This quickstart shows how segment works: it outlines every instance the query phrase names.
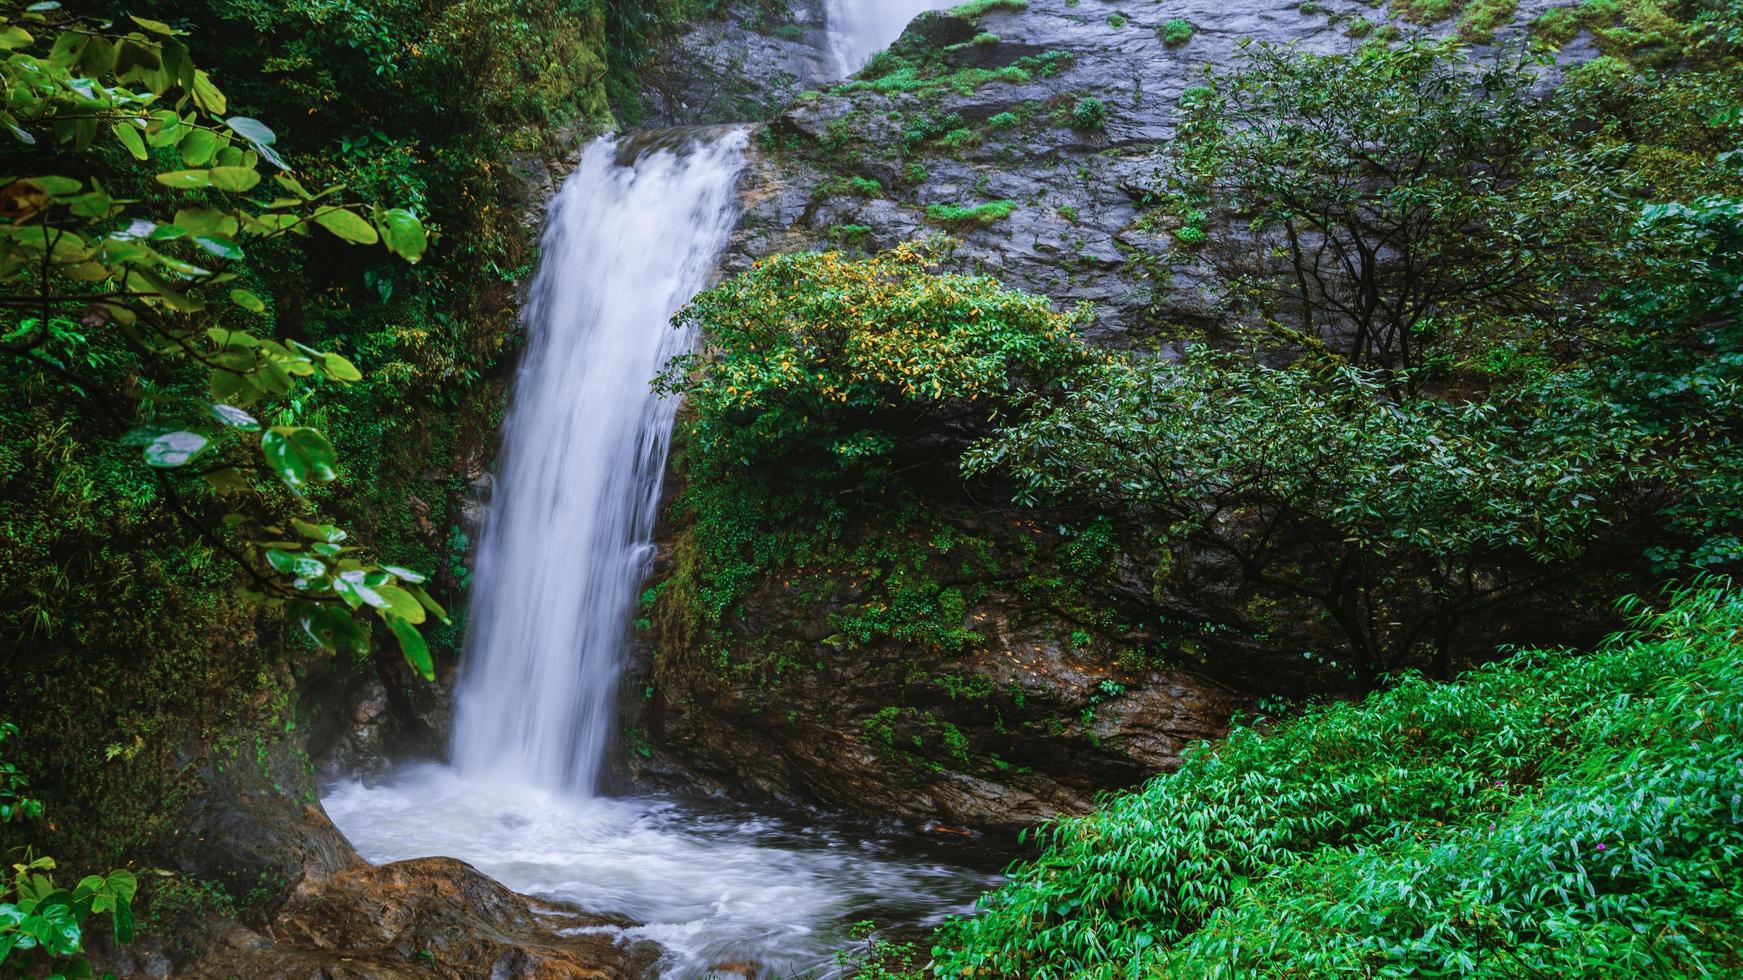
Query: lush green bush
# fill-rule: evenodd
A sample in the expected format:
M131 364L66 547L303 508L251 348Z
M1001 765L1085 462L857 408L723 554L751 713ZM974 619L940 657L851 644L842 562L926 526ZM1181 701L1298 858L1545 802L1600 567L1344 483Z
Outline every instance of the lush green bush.
M1453 404L1433 399L1388 403L1382 378L1358 368L1308 359L1277 370L1254 358L1194 349L1182 361L1119 360L1055 408L971 450L965 461L971 473L998 472L1014 478L1018 502L1051 506L1092 506L1137 519L1163 541L1159 583L1199 555L1235 562L1246 587L1279 600L1308 600L1303 615L1324 618L1339 641L1335 656L1366 677L1398 668L1425 648L1449 658L1459 632L1484 610L1530 593L1615 556L1605 544L1619 533L1653 535L1652 516L1639 528L1628 501L1635 481L1675 477L1688 461L1656 458L1665 436L1610 400L1599 379L1581 375L1553 376L1543 383L1479 404ZM1694 445L1719 435L1698 426L1683 435Z
M704 331L704 349L675 361L661 378L664 390L686 398L677 440L687 486L678 503L699 548L692 586L709 620L724 616L757 578L840 531L845 516L871 508L900 509L912 496L902 488L920 472L954 476L956 452L999 420L1017 418L1030 395L1051 390L1092 358L1074 336L1079 316L1057 313L1045 299L1006 289L988 277L934 273L935 250L910 243L859 261L834 253L780 255L698 297L681 316Z
M1363 702L1316 709L1267 733L1239 730L1226 743L1195 750L1181 770L1109 802L1093 816L1060 821L1042 830L1042 857L1013 869L1013 882L983 899L981 914L952 922L939 933L935 968L940 976L1023 977L1406 975L1522 976L1727 975L1742 969L1743 843L1743 663L1743 596L1711 585L1679 594L1665 612L1642 614L1634 629L1587 655L1529 651L1445 685L1411 677Z
M1167 20L1158 30L1158 34L1167 46L1179 46L1189 41L1195 32L1194 26L1187 20L1179 18ZM1304 4L1303 13L1308 12Z
M602 0L384 2L159 0L0 4L8 23L8 181L33 174L80 181L17 182L4 191L8 322L0 325L0 614L7 666L0 709L25 730L13 756L55 812L52 823L0 829L0 844L44 846L79 871L133 858L163 836L196 785L205 749L234 766L242 739L296 728L290 665L313 647L294 626L355 651L366 638L325 613L349 602L333 591L284 631L245 600L245 590L281 598L300 581L346 581L416 617L394 590L411 579L356 567L366 543L400 567L441 573L429 592L457 598L465 584L457 509L496 424L518 328L512 282L532 269L534 229L526 227L526 158L561 151L610 122L604 84L629 69L686 5ZM96 269L74 260L72 230L109 261L157 275L169 290L98 307L70 301L38 313L44 278L14 263L46 216L62 238L50 286L77 286ZM420 671L455 655L460 626L438 626L425 622L430 658L412 648ZM420 263L335 240L403 239L411 218L429 234L401 251ZM99 43L53 26L81 15L115 18ZM388 677L412 679L391 639L369 641ZM153 320L129 325L109 305L143 307ZM129 218L154 222L150 236L127 243ZM43 86L10 84L41 59ZM316 234L299 235L285 215L303 215ZM180 354L156 328L193 340ZM303 579L314 557L336 574ZM402 206L404 214L355 206L358 201ZM164 93L149 105L127 93ZM238 473L259 492L237 493Z
M1099 131L1105 128L1107 115L1106 105L1102 100L1092 97L1085 97L1076 102L1071 111L1071 121L1074 128L1089 131Z
M84 930L91 915L108 914L116 942L123 943L133 940L132 900L137 891L138 881L132 872L121 868L102 875L88 875L70 889L57 886L51 876L57 865L53 859L26 851L18 856L10 878L0 878L0 969L11 963L5 974L22 976L29 972L68 977L91 977L93 970L84 956ZM44 816L41 802L23 795L29 783L5 753L0 755L0 826L37 822ZM0 720L0 750L19 733L15 725Z
M1016 205L1014 201L998 200L970 206L947 204L934 204L927 207L927 218L947 226L987 226L1007 218L1015 211Z
M1111 362L1096 380L969 454L970 472L1010 477L1021 502L1118 514L1160 544L1153 581L1184 595L1217 573L1241 610L1235 626L1258 636L1284 616L1304 646L1365 676L1429 662L1443 676L1461 656L1486 656L1504 617L1515 627L1565 606L1545 600L1597 582L1596 594L1613 594L1630 573L1732 569L1743 557L1736 529L1742 519L1743 313L1735 299L1743 273L1734 67L1692 69L1669 79L1605 64L1577 70L1548 98L1531 93L1528 65L1506 58L1475 70L1457 50L1421 44L1331 56L1257 46L1236 69L1186 97L1169 187L1153 213L1177 217L1185 261L1215 267L1241 356L1194 348L1178 361L1140 357Z

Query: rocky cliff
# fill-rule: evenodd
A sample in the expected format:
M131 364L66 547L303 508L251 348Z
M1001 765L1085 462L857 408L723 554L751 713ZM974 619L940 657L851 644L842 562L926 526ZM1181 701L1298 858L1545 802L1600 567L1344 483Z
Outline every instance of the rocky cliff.
M1084 568L1084 529L1050 525L1048 517L1000 509L998 489L943 479L925 490L932 517L1000 558L972 571L947 549L925 571L931 612L956 621L971 639L949 649L894 638L852 639L842 625L859 610L890 600L889 566L840 575L809 568L765 580L721 630L700 639L656 603L643 627L641 668L626 691L626 747L634 778L754 793L953 823L1016 825L1088 808L1097 792L1134 783L1176 765L1188 744L1225 733L1231 716L1272 698L1338 690L1345 679L1302 658L1336 642L1310 614L1242 593L1234 570L1197 559L1160 581L1144 542L1105 541ZM1193 220L1166 207L1157 174L1181 94L1252 41L1295 43L1329 53L1423 29L1358 2L1224 4L1036 0L969 4L920 17L897 44L852 81L805 91L760 129L744 184L743 215L723 272L741 272L763 256L798 250L876 251L913 238L947 233L958 241L952 263L1069 306L1091 303L1097 315L1084 334L1093 343L1158 351L1187 338L1215 338L1223 317L1198 253L1178 231ZM1484 40L1550 6L1531 0L1493 24L1448 21L1433 28ZM664 583L684 560L686 530L679 521L663 533ZM880 526L860 533L896 539L917 530Z

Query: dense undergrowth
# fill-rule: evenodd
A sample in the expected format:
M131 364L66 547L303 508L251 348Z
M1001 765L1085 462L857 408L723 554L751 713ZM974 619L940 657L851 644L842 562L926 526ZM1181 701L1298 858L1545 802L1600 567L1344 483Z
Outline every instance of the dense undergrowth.
M1316 709L1269 732L1239 730L1222 744L1201 746L1180 771L1108 801L1097 814L1044 827L1042 856L1014 869L1012 882L984 898L979 915L956 920L938 934L938 975L1035 978L1163 976L1718 976L1742 970L1743 864L1743 598L1727 585L1711 583L1676 593L1663 611L1637 612L1633 628L1591 652L1527 651L1446 684L1410 676L1365 701Z
M452 603L467 585L460 508L485 463L504 399L503 371L518 342L513 284L533 267L536 229L527 219L546 160L612 123L612 95L633 91L632 73L664 31L707 5L586 0L349 3L143 0L133 3L6 4L8 58L47 56L59 22L96 33L133 31L187 53L205 73L197 107L264 141L247 148L260 173L227 170L203 184L212 156L201 135L131 146L121 125L74 138L71 120L42 140L16 128L3 134L5 177L67 172L137 206L210 236L191 255L224 262L223 306L169 310L198 333L218 321L336 356L335 373L284 386L249 408L268 424L325 432L308 485L266 492L258 508L235 506L230 487L195 480L175 491L122 435L205 390L204 363L158 361L120 325L73 306L42 347L10 265L0 382L8 393L0 412L0 715L22 731L6 745L6 761L29 775L44 818L0 826L0 843L52 852L76 872L162 857L184 805L200 792L199 771L255 770L263 787L293 792L280 760L298 751L297 674L316 645L249 600L264 578L301 565L283 554L270 565L229 527L228 510L335 520L352 531L344 543L317 542L335 556L354 543L432 578L429 591ZM343 185L331 200L402 207L429 231L418 265L323 238L267 235L240 248L235 226L193 227L199 207L254 187L263 208L281 165L309 188ZM106 50L55 47L61 66L115 92L184 82L156 79L152 46L123 42ZM340 658L337 669L415 680L379 624L367 656ZM219 906L265 899L280 882L225 882L226 896L202 882L173 880L155 889L164 896L216 894ZM455 657L464 615L448 626L431 617L423 633L438 664ZM36 215L16 184L8 191L5 220L24 224ZM348 241L374 240L375 230L343 224ZM193 112L179 90L158 105ZM92 234L113 232L93 210ZM306 538L288 524L277 537Z

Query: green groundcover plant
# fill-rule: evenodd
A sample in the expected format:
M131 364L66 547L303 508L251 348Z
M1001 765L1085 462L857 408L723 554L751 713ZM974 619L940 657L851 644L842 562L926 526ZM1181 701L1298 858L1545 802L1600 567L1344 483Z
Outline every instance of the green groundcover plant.
M1117 797L1091 816L1058 821L1041 831L1042 855L1013 869L1011 883L984 898L980 915L954 920L939 933L933 966L939 975L1024 978L1202 976L1729 976L1743 966L1743 600L1735 588L1711 581L1675 594L1664 611L1635 611L1635 628L1587 654L1529 650L1445 684L1412 676L1362 702L1322 707L1264 733L1249 728L1193 753L1179 772Z

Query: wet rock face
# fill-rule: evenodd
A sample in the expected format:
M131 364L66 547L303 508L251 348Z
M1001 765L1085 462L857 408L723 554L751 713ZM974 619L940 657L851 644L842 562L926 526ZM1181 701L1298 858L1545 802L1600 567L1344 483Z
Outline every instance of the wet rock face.
M1119 652L1144 637L1103 635L1015 590L994 587L967 608L964 621L980 638L967 652L947 652L886 640L838 650L835 623L862 596L839 581L826 602L806 583L766 581L715 648L647 636L625 700L632 774L645 781L665 780L946 822L1009 826L1088 808L1097 792L1133 784L1177 764L1186 745L1225 734L1231 716L1265 694L1303 694L1332 684L1299 655L1337 643L1306 609L1250 604L1238 571L1211 557L1183 555L1165 587L1132 568L1107 570L1108 603L1145 610L1128 622L1168 620L1217 626L1162 663L1130 663ZM1092 303L1100 318L1085 332L1091 343L1164 350L1185 338L1214 337L1224 320L1203 268L1176 244L1170 217L1156 208L1160 171L1181 96L1210 66L1233 64L1246 40L1296 43L1324 53L1354 48L1384 15L1359 0L1266 0L1237 4L1198 0L1139 6L1102 0L1029 0L1026 10L994 10L972 20L947 12L922 15L892 50L896 58L959 70L955 85L849 84L802 97L762 128L743 183L742 219L723 266L731 274L770 254L827 248L872 251L943 231L961 240L954 262L1067 306ZM1007 218L948 222L932 206L968 207L1000 201L1014 205ZM1540 13L1552 0L1523 0L1520 21Z
M745 181L745 216L726 268L736 272L763 255L827 247L882 249L920 234L946 231L962 240L961 265L991 272L1013 286L1048 296L1063 306L1092 302L1101 318L1085 335L1098 342L1123 345L1166 343L1215 325L1217 303L1201 291L1202 270L1164 268L1173 240L1165 221L1140 221L1151 205L1163 148L1173 136L1176 107L1184 90L1202 81L1206 66L1233 64L1244 41L1294 42L1323 53L1354 48L1363 25L1382 21L1380 12L1359 0L1325 0L1304 6L1296 0L1264 0L1235 4L1196 0L1137 6L1100 0L1032 0L1023 11L993 10L972 23L948 13L922 15L896 47L930 51L951 68L995 71L1027 62L1024 79L916 92L830 91L798 103L772 121ZM1016 204L1010 217L985 225L941 223L925 213L930 205L971 206L1000 199ZM882 185L878 194L829 192L833 178L865 177ZM1176 19L1192 26L1188 40L1165 40L1163 25ZM1553 5L1552 0L1523 0L1517 17L1524 20ZM1086 99L1100 104L1074 119L1073 110Z
M1036 622L1013 596L996 596L966 613L984 638L971 653L948 656L896 642L880 642L841 654L831 650L831 608L797 609L794 596L764 593L751 600L763 613L796 612L799 618L758 632L753 642L816 651L816 660L797 664L774 680L756 673L735 677L695 664L664 670L652 700L632 719L646 727L647 755L631 755L641 778L675 780L735 794L748 792L925 821L998 828L1027 825L1057 814L1087 812L1099 791L1133 784L1177 765L1186 746L1222 734L1228 718L1246 699L1223 684L1192 671L1121 665L1100 648L1077 648L1055 623Z
M833 74L822 0L790 0L784 4L746 0L729 4L723 16L698 23L681 36L662 42L662 54L643 71L639 107L620 107L620 111L640 109L642 118L629 120L642 129L752 122L772 117L801 92L820 84Z

